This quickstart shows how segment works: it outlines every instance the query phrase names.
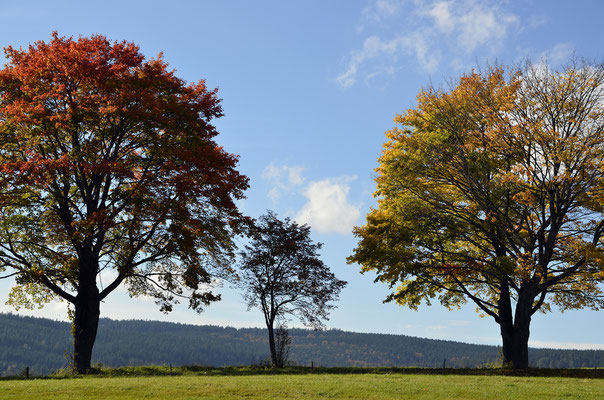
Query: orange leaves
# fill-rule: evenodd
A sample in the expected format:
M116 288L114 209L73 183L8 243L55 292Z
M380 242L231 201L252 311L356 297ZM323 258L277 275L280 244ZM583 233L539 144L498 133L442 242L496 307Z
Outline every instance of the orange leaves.
M498 296L509 296L509 289L519 296L556 293L554 302L566 308L575 300L582 305L604 304L598 297L597 283L604 279L604 127L604 64L591 65L573 60L569 68L558 72L530 64L507 73L501 66L463 75L448 91L431 88L421 91L417 97L417 106L396 116L394 121L401 126L389 130L376 173L378 207L368 215L366 225L354 231L360 242L349 261L360 262L363 271L376 271L379 280L395 285L402 283L392 298L405 305L415 305L440 293L441 303L450 305L469 296L489 315L496 315ZM546 303L538 301L536 307L546 307Z
M189 85L170 71L161 54L155 59L146 59L132 43L110 41L102 35L66 39L53 32L51 41L38 41L27 49L6 48L8 63L0 72L0 193L0 210L10 206L12 213L30 222L20 227L22 236L36 238L22 247L28 256L39 260L43 271L53 270L53 281L65 282L76 279L82 260L68 263L57 259L86 254L88 266L107 263L125 277L148 268L177 269L167 286L178 293L178 272L188 268L196 275L207 274L200 259L207 254L211 259L208 263L222 263L233 253L232 233L241 226L242 218L235 205L248 186L248 179L236 170L237 157L226 152L213 141L218 131L210 122L223 114L216 90L208 89L204 80ZM147 287L147 291L169 302L171 298ZM21 255L16 253L10 260L18 260ZM0 249L0 257L6 257L5 250ZM2 237L3 242L16 238Z

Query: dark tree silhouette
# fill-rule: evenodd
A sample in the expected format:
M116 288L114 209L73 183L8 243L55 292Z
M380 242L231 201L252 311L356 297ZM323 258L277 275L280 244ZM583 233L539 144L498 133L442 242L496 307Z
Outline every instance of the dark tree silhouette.
M251 229L251 241L240 254L238 287L244 289L244 297L249 309L259 307L263 312L269 335L271 359L274 366L281 367L283 361L276 350L274 325L275 321L288 315L296 316L302 323L315 329L323 328L329 312L334 306L327 303L337 299L342 288L346 285L345 281L339 280L319 258L318 251L323 244L313 242L310 237L310 227L306 225L301 226L287 218L281 222L273 212L269 211L266 215L261 216Z

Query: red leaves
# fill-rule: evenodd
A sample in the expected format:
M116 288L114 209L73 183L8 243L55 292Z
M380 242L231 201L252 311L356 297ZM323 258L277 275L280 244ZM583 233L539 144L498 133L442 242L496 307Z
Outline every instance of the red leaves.
M77 39L61 37L55 32L49 42L39 41L25 49L6 48L8 63L0 72L0 191L7 193L35 193L36 203L29 205L53 221L52 231L65 233L64 246L80 245L111 237L113 247L103 250L106 254L115 253L119 259L133 260L137 254L123 255L129 251L163 251L169 248L180 248L178 256L192 259L204 244L214 242L215 252L221 247L230 251L229 223L242 219L234 204L248 186L248 179L236 170L237 157L225 151L212 140L218 133L210 121L223 115L216 89L208 89L204 80L189 84L175 76L161 56L147 60L133 43L110 41L101 34ZM174 246L173 241L186 240L190 245Z

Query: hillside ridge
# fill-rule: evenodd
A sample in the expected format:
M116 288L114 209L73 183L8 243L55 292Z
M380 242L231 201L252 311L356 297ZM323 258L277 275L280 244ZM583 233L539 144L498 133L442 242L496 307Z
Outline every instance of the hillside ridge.
M268 358L268 348L265 328L242 328L186 324L176 322L137 320L113 320L104 318L100 321L98 335L93 354L93 363L112 367L136 365L190 365L219 366L260 364ZM289 330L292 341L290 359L294 364L332 367L345 366L368 367L389 366L440 367L445 362L448 368L470 368L496 364L500 358L497 346L474 344L446 340L421 338L403 335L382 333L362 333L333 329L322 331L295 328ZM16 375L28 365L34 374L41 375L68 366L71 348L70 323L42 318L0 313L0 375ZM530 349L530 366L545 368L604 367L604 350L570 350Z

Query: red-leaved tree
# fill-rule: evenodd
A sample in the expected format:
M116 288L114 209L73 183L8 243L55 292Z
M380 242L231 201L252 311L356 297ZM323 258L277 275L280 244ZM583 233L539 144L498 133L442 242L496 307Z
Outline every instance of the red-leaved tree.
M0 72L0 266L15 271L17 284L12 292L11 301L21 303L58 297L70 302L73 308L74 366L80 373L89 370L100 313L100 302L124 282L132 295L153 296L163 311L169 311L179 297L188 297L190 307L197 310L220 297L210 291L214 273L228 267L234 251L233 237L244 220L234 204L248 186L248 179L236 171L237 157L224 151L214 140L218 132L209 122L223 114L216 90L207 89L204 81L188 85L173 74L161 58L145 59L135 44L124 42L112 42L100 35L76 39L60 37L55 32L48 43L40 41L26 49L6 48L8 63ZM106 270L102 284L99 276Z

